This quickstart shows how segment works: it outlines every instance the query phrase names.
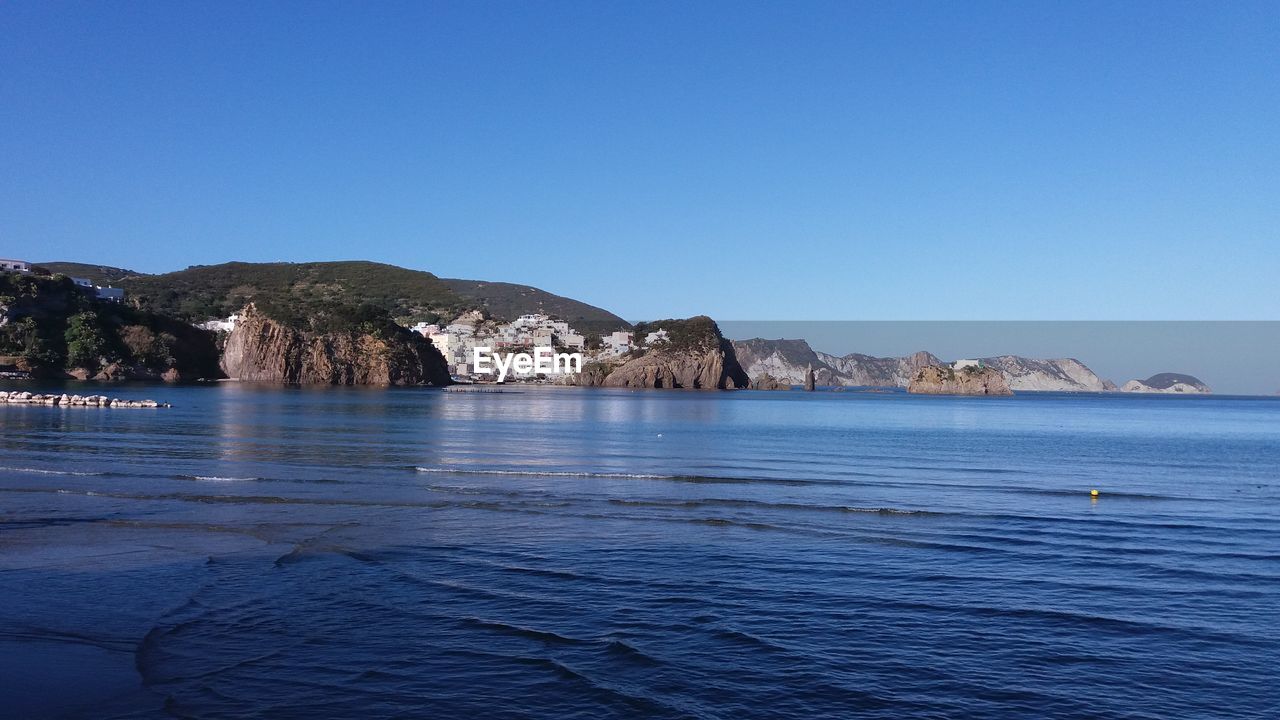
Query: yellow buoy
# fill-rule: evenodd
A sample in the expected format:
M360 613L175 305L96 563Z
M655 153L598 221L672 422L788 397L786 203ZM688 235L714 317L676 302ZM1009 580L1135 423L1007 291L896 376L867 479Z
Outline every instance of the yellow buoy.
M1089 494L1093 497L1097 497L1099 495L1099 491L1096 489L1091 489Z

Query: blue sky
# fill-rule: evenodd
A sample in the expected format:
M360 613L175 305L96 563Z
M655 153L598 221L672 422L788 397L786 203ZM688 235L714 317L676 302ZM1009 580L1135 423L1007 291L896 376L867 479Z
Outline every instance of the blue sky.
M0 254L37 260L74 259L156 272L230 260L374 259L452 276L523 282L592 302L634 319L706 313L724 319L1278 319L1280 308L1280 6L1274 3L556 2L520 3L84 3L19 1L0 4Z

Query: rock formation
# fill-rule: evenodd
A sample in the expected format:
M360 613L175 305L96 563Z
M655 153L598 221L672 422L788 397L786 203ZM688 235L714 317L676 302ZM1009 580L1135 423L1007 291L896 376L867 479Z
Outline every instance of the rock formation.
M401 329L387 329L375 333L356 330L328 333L314 333L287 326L268 317L250 305L233 331L226 337L220 364L227 377L244 381L299 384L387 385L449 384L449 373L444 359L430 343L417 334Z
M809 365L806 370L804 378L804 390L808 392L813 392L816 387L816 383L814 371L812 365Z
M755 377L750 384L750 389L757 390L790 390L792 385L778 379L767 373L764 373Z
M959 370L935 365L920 369L908 385L908 392L915 394L1001 396L1014 395L1003 375L993 368L979 367L969 367Z
M1073 358L1039 360L1009 355L981 358L981 363L998 371L1004 376L1010 388L1016 391L1053 391L1102 392L1106 390L1104 381L1080 361Z
M743 389L749 387L750 379L739 364L732 343L724 339L714 321L704 315L686 320L667 320L637 325L636 336L642 338L647 331L666 330L669 336L667 341L625 357L617 364L593 365L574 379L575 384L612 387L682 389Z
M1148 393L1191 394L1208 394L1212 392L1208 386L1198 379L1192 376L1178 373L1160 373L1143 380L1131 380L1121 387L1121 392Z
M845 378L843 385L878 387L905 387L921 368L942 363L940 359L928 352L920 351L904 357L878 357L857 353L853 353L839 357L818 352L819 358Z
M937 356L923 351L902 357L878 357L857 353L840 356L815 351L803 340L770 340L758 338L734 342L734 347L745 370L753 377L766 373L794 385L803 384L806 369L811 366L814 372L816 384L829 386L906 387L922 367L945 365ZM1107 385L1084 364L1073 358L1041 360L1009 355L981 358L982 365L994 368L1003 375L1010 388L1017 391L1048 391L1103 392Z

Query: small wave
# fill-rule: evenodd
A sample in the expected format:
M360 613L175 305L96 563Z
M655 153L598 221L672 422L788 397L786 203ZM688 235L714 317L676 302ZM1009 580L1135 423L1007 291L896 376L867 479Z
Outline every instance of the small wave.
M33 468L11 467L0 467L0 472L13 472L48 475L71 476L105 476L107 472L87 471L59 470L49 469Z
M652 666L660 666L665 663L651 656L632 645L620 639L614 638L606 640L604 649L606 653L637 665Z
M184 475L177 475L177 479L213 482L247 482L260 481L264 479L259 477L242 477L220 476Z
M731 628L715 628L711 634L718 639L753 648L758 651L773 653L786 653L787 649L766 639L753 634Z
M462 622L473 627L491 630L504 634L530 639L552 644L569 645L582 645L583 641L573 638L564 636L554 632L534 629L499 621L487 620L475 617L463 617Z
M835 485L842 484L838 481L807 479L678 474L637 473L591 471L523 470L429 467L413 466L414 471L421 473L487 476L508 476L582 478L657 480L701 484L761 484L790 486Z
M415 466L416 472L468 475L499 476L569 477L630 479L678 479L682 476L670 475L634 473L590 472L523 470L504 470L496 469L490 470L470 469L432 468Z
M824 512L861 513L889 515L912 515L929 516L946 514L937 511L905 509L890 507L867 507L836 505L820 505L800 503L787 503L731 499L709 499L678 501L635 500L612 498L607 502L617 505L647 507L686 508L719 507L744 508L756 508L770 510L798 510Z

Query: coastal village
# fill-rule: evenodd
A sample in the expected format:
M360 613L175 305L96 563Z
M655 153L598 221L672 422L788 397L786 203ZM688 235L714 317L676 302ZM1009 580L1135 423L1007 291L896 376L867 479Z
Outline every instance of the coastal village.
M528 353L537 348L551 348L558 352L581 353L584 362L607 362L616 360L635 350L645 350L668 341L668 334L664 329L648 333L638 343L633 332L616 331L598 336L598 340L591 339L571 327L567 322L539 313L521 315L509 323L486 318L480 311L469 311L447 324L420 322L407 328L429 340L444 358L455 382L482 382L494 380L493 376L476 372L472 365L476 348L487 348L489 352L500 354L523 352ZM226 319L204 322L196 326L210 331L228 333L234 330L243 317L234 313ZM554 382L554 378L531 371L513 369L508 379L523 382Z

